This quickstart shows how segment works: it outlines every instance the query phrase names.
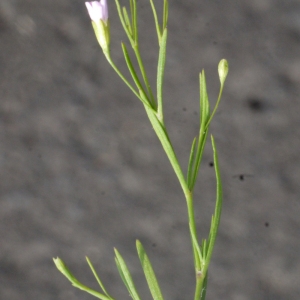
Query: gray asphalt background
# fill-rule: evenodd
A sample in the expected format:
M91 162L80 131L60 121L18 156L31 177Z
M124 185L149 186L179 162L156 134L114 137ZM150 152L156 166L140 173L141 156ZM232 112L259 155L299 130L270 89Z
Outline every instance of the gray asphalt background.
M172 170L148 121L142 106L110 68L97 44L83 0L1 0L0 5L0 291L0 299L19 300L93 299L93 297L75 289L54 267L52 257L60 256L81 281L93 287L98 288L85 261L85 255L89 256L111 294L118 299L130 299L114 266L113 246L119 250L128 263L143 299L151 299L135 251L135 240L140 239L149 254L166 299L192 299L195 290L185 202ZM207 300L300 300L300 208L299 204L300 186L299 154L300 142L300 2L296 0L213 1L201 0L170 1L169 35L164 96L167 125L181 164L186 166L191 142L197 133L199 120L198 107L198 73L205 67L210 98L213 104L218 94L217 64L221 58L228 58L230 70L221 105L211 127L218 147L224 188L224 205L220 230L210 270ZM214 205L215 185L211 148L209 144L205 152L195 200L199 237L206 237ZM151 79L156 74L157 44L150 6L148 0L140 0L138 4L142 54ZM120 40L127 42L116 13L114 2L109 0L113 57L117 65L126 71L120 47Z

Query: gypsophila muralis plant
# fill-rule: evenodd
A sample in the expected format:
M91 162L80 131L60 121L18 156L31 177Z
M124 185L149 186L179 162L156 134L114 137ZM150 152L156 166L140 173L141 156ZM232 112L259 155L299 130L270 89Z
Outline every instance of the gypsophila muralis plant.
M140 73L139 76L130 56L125 43L121 43L122 49L127 66L133 81L128 80L113 62L110 51L110 32L107 0L98 1L86 2L86 6L92 22L96 37L108 62L133 93L142 103L152 126L164 149L181 187L187 203L188 219L191 242L193 251L195 278L195 289L194 300L204 300L206 296L208 270L219 226L222 204L222 189L216 145L212 135L211 139L214 159L214 165L216 177L216 199L215 210L211 222L209 236L199 244L194 212L193 193L199 171L203 152L207 139L209 127L220 101L228 70L228 63L224 58L219 62L218 71L220 82L220 89L218 98L214 109L210 113L210 106L206 86L206 81L204 69L200 74L200 119L199 134L192 142L186 176L183 172L178 160L164 122L163 99L163 82L166 57L168 10L168 0L163 0L163 12L162 23L159 22L154 2L150 0L158 41L159 49L156 84L156 95L150 85L140 52L137 17L137 0L129 0L129 14L126 7L121 7L119 0L115 0L120 20L134 53ZM76 279L60 258L55 258L54 262L61 273L76 287L89 293L102 300L113 300L114 298L108 293L89 259L87 261L102 291L98 292L84 285ZM150 291L154 300L160 300L164 299L149 259L141 243L136 241L137 251ZM137 291L128 268L120 253L115 248L115 260L119 273L131 297L135 300L141 299Z

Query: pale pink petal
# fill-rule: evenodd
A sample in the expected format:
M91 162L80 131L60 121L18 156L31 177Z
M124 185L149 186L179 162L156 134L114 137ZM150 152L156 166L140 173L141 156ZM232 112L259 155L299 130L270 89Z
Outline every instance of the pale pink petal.
M102 20L106 22L108 19L108 11L107 0L99 0L101 1L97 1L85 2L87 9L91 19L92 20L96 22L97 22L100 20Z

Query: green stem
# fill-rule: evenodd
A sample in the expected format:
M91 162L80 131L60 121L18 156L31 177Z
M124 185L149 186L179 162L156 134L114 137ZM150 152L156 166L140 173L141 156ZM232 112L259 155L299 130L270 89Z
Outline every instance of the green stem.
M148 99L145 99L145 97L141 97L141 96L128 81L117 67L111 59L112 58L108 55L106 55L106 57L109 63L115 71L124 82L130 89L135 95L136 97L142 101L145 106L149 106L149 108L153 108L151 106L151 104Z
M161 143L177 177L184 193L187 205L189 223L189 227L190 233L193 252L194 261L196 274L196 279L201 268L201 263L198 255L197 254L198 241L197 240L197 231L194 210L193 199L193 195L188 186L179 163L172 145L167 133L166 129L163 124L159 121L157 116L154 111L145 106L146 111L149 119ZM199 289L199 280L197 280L196 291ZM193 236L195 237L196 241L193 241Z
M115 71L124 82L130 89L135 95L136 97L140 99L140 95L138 94L134 88L128 81L117 67L111 59L111 57L110 56L106 56L107 59L109 63Z
M198 277L196 273L196 286L194 300L201 300L199 299L203 300L201 298L201 294L202 294L204 278L203 278L201 274L200 276L199 274Z
M213 111L209 119L206 124L205 129L206 130L208 129L209 125L213 118L219 105L221 98L224 86L224 84L221 84L220 90L219 92L218 99L215 106Z
M197 239L197 230L195 218L194 207L193 200L193 196L192 192L188 191L190 192L187 194L185 194L187 205L188 215L189 223L189 227L191 238L191 242L192 244L194 261L195 271L197 273L198 269L199 271L201 267L201 263L197 254L196 246L194 244L192 236L193 238L193 236ZM197 244L199 242L196 240Z

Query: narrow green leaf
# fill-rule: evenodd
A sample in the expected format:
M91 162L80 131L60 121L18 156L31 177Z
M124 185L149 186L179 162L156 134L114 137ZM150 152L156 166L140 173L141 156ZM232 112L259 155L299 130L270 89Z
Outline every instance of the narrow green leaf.
M198 263L195 262L194 266L200 265L202 266L204 262L203 260L203 256L201 252L197 238L192 230L191 233L193 248L197 251L193 252L198 254L196 255L199 256L194 259L196 259L200 262Z
M109 63L118 75L129 88L134 94L138 99L139 99L147 106L146 101L142 101L141 96L135 89L132 85L125 77L120 70L119 70L110 57L107 57L107 59ZM145 99L147 99L146 97Z
M189 158L188 168L187 175L187 182L188 186L190 186L192 174L194 166L195 158L195 149L197 138L194 138L192 144L190 153Z
M134 32L134 40L137 45L138 42L138 33L137 16L137 7L136 0L132 0L132 19L133 27L132 25Z
M117 249L113 249L115 250L116 260L116 264L119 271L121 277L125 285L131 296L134 300L140 300L140 298L137 291L133 281L129 270L124 260L120 254Z
M204 132L200 131L199 137L198 138L198 142L195 161L194 166L193 172L192 174L190 183L189 188L192 192L193 191L197 178L199 172L200 166L202 159L203 154L206 142L208 133L208 129Z
M207 245L207 240L205 239L202 240L202 245L201 247L203 255L203 259L205 260L207 255L207 248L208 250Z
M132 44L132 46L135 53L136 57L140 70L142 76L144 80L145 85L149 96L149 100L151 103L153 108L154 106L155 108L156 104L151 87L150 83L148 79L144 65L140 54L139 47L138 43Z
M71 272L69 269L62 260L58 257L57 258L53 258L55 265L60 272L72 283L80 283Z
M53 259L56 266L61 273L70 281L73 286L86 292L102 300L113 300L113 298L107 296L92 289L91 289L80 282L79 282L71 272L60 258L55 258L57 259Z
M73 286L92 295L99 299L104 300L111 300L114 298L107 297L107 296L96 291L82 284L81 283L77 284L72 283Z
M115 0L117 8L117 9L121 23L126 34L132 46L135 42L128 28L124 18L120 4L118 0Z
M112 298L108 293L99 277L89 258L87 256L86 259L92 272L98 283L104 293L108 298L112 299Z
M168 0L164 0L163 16L163 29L167 28L168 16Z
M130 289L128 285L124 275L121 267L119 262L117 258L115 256L115 262L119 273L122 280L125 285L126 289L130 292L129 293L131 297L130 290Z
M179 181L183 191L187 198L190 193L185 178L183 174L176 155L170 140L167 132L164 126L159 120L157 116L155 111L147 106L145 106L146 112L155 132L161 143L164 150L167 155L175 173Z
M214 216L213 214L212 221L209 236L208 243L208 247L205 265L205 274L207 271L211 258L215 243L221 216L222 206L222 186L220 173L219 166L217 151L215 143L213 136L211 136L212 145L214 156L214 162L216 178L216 202Z
M150 291L154 300L163 300L163 297L154 272L149 259L142 245L138 240L136 243L138 255L145 275Z
M158 116L159 120L163 123L163 82L165 66L166 59L166 55L167 35L167 30L166 28L163 32L162 38L161 39L159 55L157 73L157 96L158 112Z
M159 46L161 43L162 32L160 28L160 26L158 20L157 14L155 6L153 2L153 0L150 0L150 3L152 8L155 24L157 33L158 41Z
M133 35L134 33L134 19L133 21L134 13L134 5L133 0L128 1L130 2L130 8L131 22L131 26L133 30Z
M200 129L204 130L206 123L209 117L209 101L207 92L206 79L205 75L205 71L203 70L201 74L200 72L200 113L200 125L201 123Z
M123 53L127 66L134 81L136 85L139 90L143 90L142 84L141 83L135 70L128 52L126 45L123 43L121 43L121 48L122 46Z
M122 43L122 48L125 60L129 71L137 87L144 95L144 97L140 97L140 99L143 103L144 104L151 107L151 105L147 97L144 89L140 81L132 63L128 52L126 47L124 43Z
M132 35L133 37L133 31L131 25L131 21L130 21L126 7L123 7L123 11L124 21L128 30L128 31L131 37Z
M206 126L207 121L209 118L209 102L206 85L206 81L204 69L201 74L200 72L199 78L200 84L200 125L198 141L196 156L194 167L189 186L190 190L192 191L195 185L199 171L203 153L206 142L208 132L208 128Z

